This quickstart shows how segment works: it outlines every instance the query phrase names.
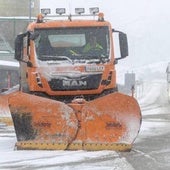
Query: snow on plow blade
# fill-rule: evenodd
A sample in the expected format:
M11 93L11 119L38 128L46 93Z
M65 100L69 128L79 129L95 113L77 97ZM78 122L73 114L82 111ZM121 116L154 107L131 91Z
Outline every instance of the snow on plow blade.
M134 141L139 131L141 123L141 117L139 105L134 98L118 93L114 93L89 102L79 99L74 100L73 102L67 105L61 102L20 92L18 92L9 97L9 104L17 138L17 141L16 145L17 149L35 149L58 150L112 150L127 151L131 150Z
M2 123L11 126L9 125L13 125L10 112L9 110L8 101L8 97L6 96L0 96L0 123Z
M9 96L13 94L14 92L18 91L18 86L16 86L12 88L7 91L4 92L0 94L0 123L4 124L8 126L13 126L13 122L11 116L10 110L9 109L8 100Z

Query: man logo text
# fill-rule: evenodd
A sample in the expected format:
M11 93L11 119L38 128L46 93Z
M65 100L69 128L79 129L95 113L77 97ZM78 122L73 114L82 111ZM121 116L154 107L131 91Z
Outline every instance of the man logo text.
M67 80L63 80L63 86L71 86L69 87L78 86L87 86L87 82L86 81L76 80L70 80L72 81Z

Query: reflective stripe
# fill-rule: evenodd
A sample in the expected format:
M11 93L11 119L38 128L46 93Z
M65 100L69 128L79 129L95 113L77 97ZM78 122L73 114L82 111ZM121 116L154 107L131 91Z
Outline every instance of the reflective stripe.
M76 55L78 53L74 52L76 51L70 50L70 52L72 55Z
M95 47L92 47L89 43L84 47L83 52L87 52L92 49L101 49L102 51L103 47L97 43Z

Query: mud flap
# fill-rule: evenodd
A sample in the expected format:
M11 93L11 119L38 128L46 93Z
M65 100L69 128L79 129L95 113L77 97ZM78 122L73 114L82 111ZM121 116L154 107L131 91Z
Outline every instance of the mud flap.
M67 146L74 138L76 134L77 130L77 120L72 108L68 107L66 104L52 100L41 97L20 92L18 92L9 97L9 105L12 117L17 138L17 149L59 149L63 150L67 148Z

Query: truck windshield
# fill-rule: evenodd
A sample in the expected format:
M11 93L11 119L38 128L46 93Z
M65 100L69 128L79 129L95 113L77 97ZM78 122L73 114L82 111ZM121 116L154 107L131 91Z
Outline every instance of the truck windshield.
M35 40L36 51L38 59L43 61L52 60L70 60L74 62L78 62L97 61L101 60L104 62L108 61L109 57L110 47L110 43L108 27L83 27L81 28L70 28L40 29L36 29L34 33L38 33L39 36Z

